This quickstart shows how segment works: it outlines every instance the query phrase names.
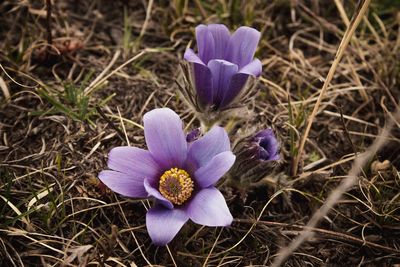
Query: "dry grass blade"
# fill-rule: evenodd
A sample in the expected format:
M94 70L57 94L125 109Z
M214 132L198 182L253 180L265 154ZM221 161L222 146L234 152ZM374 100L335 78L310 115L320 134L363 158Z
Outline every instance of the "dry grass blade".
M146 10L146 17L144 23L143 23L141 31L140 30L139 40L143 37L146 31L149 21L151 17L151 13L154 0L149 0Z
M349 242L353 242L360 245L364 245L369 246L373 248L386 251L389 253L400 254L400 250L396 250L396 249L384 246L365 240L343 233L328 230L319 228L310 228L311 231L319 234L338 239L339 240L343 240ZM266 221L258 221L257 224L260 225L266 225L272 227L282 227L286 229L297 229L303 231L308 228L307 226L291 224L278 222ZM237 219L236 221L239 223L252 224L254 223L254 220ZM293 233L296 235L299 233Z
M112 60L109 65L109 68L102 72L101 74L91 85L84 89L85 96L86 95L88 95L100 85L103 83L112 76L126 66L136 60L142 56L147 52L145 51L141 51L141 52L131 58L109 73L110 74L105 75L107 70L111 67L118 57L120 53L121 52L116 52ZM105 76L106 77L98 79L100 78L99 77Z
M10 80L19 86L27 88L34 88L38 87L36 85L34 86L25 85L18 82L6 71L2 65L3 64L0 64L0 68Z
M7 85L2 77L0 77L0 88L1 88L6 101L9 101L11 94L10 96L10 92L9 89Z
M323 98L326 92L335 72L350 41L355 31L362 19L367 10L371 0L361 0L358 5L358 7L345 33L339 46L333 62L319 94L319 96L311 114L308 119L307 125L303 135L302 136L297 154L294 158L292 168L292 174L297 176L299 162L303 152L305 144L309 134L311 127L319 109Z
M340 184L329 196L321 208L316 211L308 222L304 231L287 247L282 248L277 252L277 256L272 265L272 267L280 267L288 257L305 241L312 236L313 230L321 219L327 215L334 205L336 205L344 193L356 184L358 176L364 166L377 152L386 142L395 122L396 121L391 120L379 136L369 148L363 153L357 156L347 177ZM400 120L400 110L398 110L395 118Z

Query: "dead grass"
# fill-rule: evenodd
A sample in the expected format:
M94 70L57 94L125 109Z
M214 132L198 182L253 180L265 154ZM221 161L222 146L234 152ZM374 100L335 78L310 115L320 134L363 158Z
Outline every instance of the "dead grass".
M400 15L398 2L373 2L360 22L329 82L325 80L334 61L336 52L358 3L351 1L245 1L128 1L53 1L51 24L52 41L48 44L47 13L43 1L3 1L0 5L0 63L2 67L0 83L0 266L141 266L148 265L183 266L270 266L279 256L277 251L286 247L305 230L313 233L297 250L288 252L286 266L391 266L400 262L400 173L400 123L394 114L400 98ZM283 144L284 162L270 175L246 188L235 188L225 185L222 189L235 219L231 228L210 228L188 223L167 249L152 246L146 231L144 214L150 202L123 198L111 192L96 178L99 171L106 167L106 156L111 147L122 145L144 146L141 120L144 113L156 107L167 106L177 111L185 121L188 130L200 126L194 114L179 97L175 83L179 73L179 61L187 44L193 40L193 30L198 23L222 22L234 28L240 25L250 25L262 31L262 40L256 55L263 61L263 74L258 85L258 95L249 105L246 119L230 125L232 141L269 125L277 129ZM395 120L386 143L354 176L354 182L344 196L327 204L329 194L345 180L354 160L370 146L391 118ZM307 224L318 209L329 206L317 226ZM303 134L310 120L309 133ZM303 137L304 148L298 148Z

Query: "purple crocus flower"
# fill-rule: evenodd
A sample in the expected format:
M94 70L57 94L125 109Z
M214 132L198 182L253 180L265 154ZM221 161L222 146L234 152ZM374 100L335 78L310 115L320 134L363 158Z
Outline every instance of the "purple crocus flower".
M239 28L231 35L227 27L221 24L211 24L209 25L200 25L196 27L196 35L198 50L197 56L192 49L188 48L184 55L185 60L191 63L193 84L197 95L197 100L202 107L210 107L215 110L223 110L229 107L241 92L245 86L249 76L257 77L261 75L262 67L260 60L253 58L260 38L260 32L252 28L243 26Z
M258 159L265 161L278 160L280 159L279 152L279 144L272 129L264 129L256 134L254 137L254 141L256 144L256 148L258 155Z
M144 133L148 150L131 147L116 147L109 152L108 167L112 170L104 170L99 175L100 180L115 192L128 197L139 198L151 197L155 199L155 206L148 210L146 217L146 224L148 232L154 244L159 245L165 245L171 241L188 219L199 224L209 226L229 226L233 219L222 194L216 189L215 184L231 167L235 161L235 157L231 151L229 139L225 130L220 127L214 127L202 137L188 144L182 128L182 122L175 112L167 108L163 108L150 111L144 115Z

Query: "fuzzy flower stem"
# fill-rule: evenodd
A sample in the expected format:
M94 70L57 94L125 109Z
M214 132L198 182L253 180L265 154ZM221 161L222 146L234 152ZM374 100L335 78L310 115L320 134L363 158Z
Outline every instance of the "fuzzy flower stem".
M219 125L220 123L220 118L216 118L210 114L204 113L206 114L200 113L198 113L197 116L201 124L201 128L202 132L206 132L210 130L214 125Z
M239 120L235 117L232 117L227 123L225 127L224 127L225 129L228 133L232 131L236 125L238 121Z

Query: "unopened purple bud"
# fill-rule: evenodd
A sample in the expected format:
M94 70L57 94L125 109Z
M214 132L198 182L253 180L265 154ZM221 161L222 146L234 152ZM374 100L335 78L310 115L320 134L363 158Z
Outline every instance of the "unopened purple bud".
M243 186L245 186L258 181L267 175L272 174L280 164L280 148L279 143L272 129L265 129L252 136L248 137L241 140L234 148L234 152L237 157L235 164L231 171L231 178Z
M274 133L272 129L266 129L257 133L254 137L254 141L257 145L258 159L265 161L275 160L279 160L280 159L279 152L279 144Z

